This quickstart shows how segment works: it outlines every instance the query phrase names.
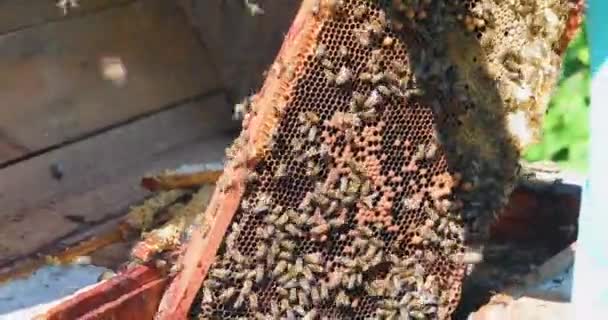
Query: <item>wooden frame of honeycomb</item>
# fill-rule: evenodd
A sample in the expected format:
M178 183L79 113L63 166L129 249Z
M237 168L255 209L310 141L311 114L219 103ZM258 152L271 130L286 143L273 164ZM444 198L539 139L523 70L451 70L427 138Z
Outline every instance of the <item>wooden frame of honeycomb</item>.
M567 0L509 1L432 1L305 0L259 93L252 98L241 135L227 152L228 161L202 223L193 233L159 309L158 319L184 319L190 311L202 319L232 318L341 319L447 319L459 301L461 281L466 268L463 254L466 242L482 242L489 223L505 203L516 179L520 149L534 141L551 89L557 80L570 6Z

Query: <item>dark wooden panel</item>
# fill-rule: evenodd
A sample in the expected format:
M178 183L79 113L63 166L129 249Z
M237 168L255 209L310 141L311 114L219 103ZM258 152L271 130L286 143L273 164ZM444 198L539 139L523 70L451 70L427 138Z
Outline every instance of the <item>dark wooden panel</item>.
M176 167L182 164L221 160L226 146L232 140L235 124L230 118L230 110L223 95L216 95L198 102L177 107L111 130L93 137L15 164L0 170L0 251L0 267L16 257L30 254L59 240L67 235L125 213L129 206L143 199L147 193L138 185L141 176L152 171ZM49 167L58 163L63 167L64 175L60 181L52 177Z
M80 137L134 117L156 111L172 103L218 88L218 83L211 64L182 11L173 1L147 0L105 10L100 13L43 25L0 36L0 102L0 163ZM101 76L100 61L106 57L115 57L121 60L127 70L126 85L118 86Z
M78 1L78 7L70 10L66 14L57 6L58 0L2 0L0 3L0 34L45 23L73 17L132 2L134 0L90 0Z

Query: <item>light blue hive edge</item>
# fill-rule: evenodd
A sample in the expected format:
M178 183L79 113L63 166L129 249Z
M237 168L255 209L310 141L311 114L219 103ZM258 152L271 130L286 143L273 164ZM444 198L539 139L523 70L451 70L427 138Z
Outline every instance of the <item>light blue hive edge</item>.
M575 259L572 299L575 319L608 319L608 0L588 0L587 23L590 48L592 79L591 89L589 173L588 179L583 189L582 200L579 222L579 231Z

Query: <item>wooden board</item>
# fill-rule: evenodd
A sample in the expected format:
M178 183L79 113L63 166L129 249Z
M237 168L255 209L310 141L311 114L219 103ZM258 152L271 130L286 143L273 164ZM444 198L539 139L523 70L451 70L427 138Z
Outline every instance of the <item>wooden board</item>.
M45 23L61 20L92 13L119 5L124 5L134 0L82 0L78 1L78 7L70 10L66 14L57 6L58 0L4 0L0 2L0 35L9 32L11 32Z
M3 106L0 110L0 166L7 162L107 128L141 115L157 111L167 106L218 88L219 84L211 63L182 11L173 1L155 0L141 0L125 6L120 6L94 14L43 25L0 36L0 97ZM100 61L107 57L119 58L127 69L126 85L118 86L101 76Z
M93 137L15 164L0 170L0 221L0 267L17 258L34 253L79 231L125 213L129 206L143 199L147 193L138 185L141 176L152 171L176 167L185 163L196 163L222 160L225 148L235 136L237 124L230 120L231 112L223 95L214 96L167 110ZM61 180L54 179L49 169L52 164L62 164L64 175Z

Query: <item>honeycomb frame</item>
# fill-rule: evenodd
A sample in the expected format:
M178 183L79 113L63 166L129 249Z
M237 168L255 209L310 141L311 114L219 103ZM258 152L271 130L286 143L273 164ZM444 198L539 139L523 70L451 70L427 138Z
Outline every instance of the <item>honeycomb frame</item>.
M457 31L441 30L429 36L425 26L444 23L435 19L451 7L438 1L415 1L408 7L399 1L305 0L261 91L242 107L246 109L241 135L227 153L228 162L208 211L212 217L188 248L183 262L185 266L197 260L195 282L185 283L193 274L180 275L161 305L160 319L190 306L193 296L186 291L201 288L193 308L201 319L248 318L362 319L375 318L447 319L459 301L461 283L466 267L464 261L465 242L482 241L490 222L506 202L515 180L520 149L534 140L550 90L557 78L555 70L529 88L538 99L524 99L508 73L512 63L506 63L503 53L487 52L483 30L485 16L476 14L474 1L464 1L448 14L458 18L446 25ZM560 67L558 48L545 52L550 62L540 66L514 58L518 68ZM529 43L557 48L565 30L555 31ZM536 1L544 5L551 3L563 12L566 1ZM525 121L513 131L512 118ZM521 70L522 85L532 85ZM530 21L520 21L519 28L531 27ZM565 24L566 15L559 15L560 26Z

